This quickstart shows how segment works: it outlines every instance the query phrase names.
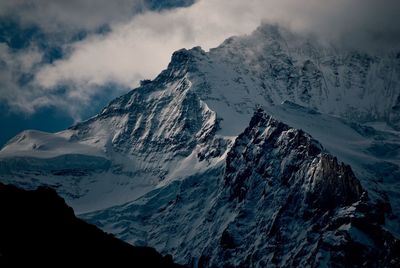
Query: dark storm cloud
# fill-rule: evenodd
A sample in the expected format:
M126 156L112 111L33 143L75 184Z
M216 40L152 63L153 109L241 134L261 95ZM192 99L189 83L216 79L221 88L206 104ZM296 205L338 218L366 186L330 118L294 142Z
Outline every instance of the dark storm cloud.
M355 48L382 49L398 49L400 42L400 1L396 0L353 0L317 1L299 1L296 8L289 8L289 19L285 19L295 28L313 33L331 41Z
M103 25L117 23L122 23L138 13L148 9L155 9L160 10L166 8L170 8L190 5L194 0L159 0L157 1L151 0L59 0L15 0L11 1L0 1L0 17L7 17L15 19L24 25L38 25L42 30L46 32L82 30L94 30Z

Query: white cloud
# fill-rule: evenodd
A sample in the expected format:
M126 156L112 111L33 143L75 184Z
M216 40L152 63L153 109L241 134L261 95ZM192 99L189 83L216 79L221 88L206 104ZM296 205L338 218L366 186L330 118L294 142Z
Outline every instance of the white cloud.
M80 120L83 112L89 110L94 98L110 89L106 87L98 87L94 88L87 85L82 88L74 84L64 87L46 88L38 86L33 83L29 82L30 77L33 76L41 65L43 55L37 47L29 47L22 50L14 51L5 44L0 42L0 103L6 103L9 108L9 112L18 113L22 113L28 115L35 113L38 109L45 107L55 107L62 111L66 112L75 120ZM108 95L115 96L127 90L120 87L120 91L116 90Z
M131 86L137 85L140 79L153 77L163 69L168 63L172 52L183 47L189 48L196 45L208 48L216 46L226 38L232 35L248 33L260 24L263 11L259 12L254 17L253 10L246 10L248 3L244 1L231 0L227 6L227 1L205 0L197 3L189 8L160 12L162 13L150 12L137 16L127 24L113 26L111 33L105 36L96 36L73 45L72 49L73 53L69 58L56 62L52 65L44 67L37 76L37 82L44 87L52 87L60 83L77 83L81 85L100 85L112 81L116 81L124 85Z
M44 101L40 98L43 92L39 92L35 89L28 87L30 86L21 87L19 82L21 75L25 74L32 73L42 59L42 55L37 48L33 48L31 47L17 53L13 53L5 43L0 43L0 64L1 68L0 75L0 101L7 103L11 107L15 110L19 110L27 113L31 113L35 110L37 106L42 106Z
M82 106L89 105L92 99L104 90L104 85L115 83L121 86L120 94L128 87L137 86L139 79L155 77L169 62L172 52L183 47L188 48L199 45L206 49L217 46L225 39L233 35L248 34L263 21L283 24L296 31L312 33L324 38L352 46L363 46L383 48L400 44L400 25L398 17L400 6L397 0L337 0L333 1L307 0L200 0L190 7L159 12L149 12L130 18L125 12L132 3L140 4L144 1L118 0L118 8L111 8L109 3L114 1L73 0L65 12L62 0L53 1L39 0L37 5L43 9L44 18L38 23L50 29L52 24L68 28L78 26L92 27L106 22L111 24L111 32L105 35L93 35L83 41L65 45L65 50L70 52L68 56L51 64L44 65L38 70L34 63L38 60L37 55L29 54L22 56L11 54L0 50L0 55L4 54L15 58L18 66L25 71L31 69L35 76L34 82L21 95L28 105L23 109L32 111L41 105L60 105L76 116L79 112ZM17 86L11 73L2 73L1 81L10 84L8 94L12 94L12 82ZM21 10L20 15L28 22L36 17ZM8 101L17 107L25 106L24 101L12 102L8 96ZM66 86L66 92L59 93L60 86ZM76 11L77 18L67 16ZM32 3L28 0L19 0L17 2ZM11 69L16 70L15 64L9 64ZM119 11L122 19L117 19Z
M262 20L283 23L295 30L310 32L337 40L348 38L349 42L361 40L366 41L367 35L371 36L375 33L382 33L384 38L387 32L400 33L398 23L392 20L398 15L399 5L393 0L355 0L351 1L343 0L329 1L307 0L251 0L247 1L237 0L202 0L188 8L169 11L159 13L149 12L133 18L129 23L114 25L111 33L105 36L94 37L73 45L71 56L44 68L38 73L37 82L44 87L52 87L62 82L69 83L76 83L82 86L89 85L100 85L112 81L128 86L136 85L140 79L153 77L165 68L173 51L183 47L189 48L199 45L206 49L216 46L229 36L249 33L257 27ZM382 40L386 42L391 40Z

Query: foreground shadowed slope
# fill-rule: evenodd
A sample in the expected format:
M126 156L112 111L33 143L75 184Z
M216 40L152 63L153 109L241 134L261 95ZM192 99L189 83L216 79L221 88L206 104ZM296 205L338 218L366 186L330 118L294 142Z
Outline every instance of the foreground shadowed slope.
M96 227L76 218L72 209L66 205L63 199L57 195L54 190L46 188L39 188L34 191L26 191L10 185L0 184L0 267L28 264L33 266L40 265L55 265L68 264L72 265L83 264L98 265L111 264L115 267L182 267L174 264L170 256L163 257L152 248L144 247L134 247L107 234Z

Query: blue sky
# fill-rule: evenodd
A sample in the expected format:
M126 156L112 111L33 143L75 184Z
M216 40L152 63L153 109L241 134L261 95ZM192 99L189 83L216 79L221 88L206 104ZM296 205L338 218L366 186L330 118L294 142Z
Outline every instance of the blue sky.
M142 79L152 79L167 65L174 50L201 45L204 50L217 46L229 36L249 33L262 23L278 23L298 32L314 35L337 45L378 50L400 47L400 2L396 0L338 0L334 1L312 0L116 0L30 0L0 1L0 126L0 146L20 131L26 129L33 129L55 132L94 115L112 99L136 87Z

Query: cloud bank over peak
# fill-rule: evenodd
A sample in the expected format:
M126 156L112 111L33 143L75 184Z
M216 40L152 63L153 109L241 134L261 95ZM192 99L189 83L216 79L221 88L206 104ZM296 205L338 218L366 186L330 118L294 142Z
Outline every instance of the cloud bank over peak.
M124 85L133 87L137 85L140 79L153 77L166 67L173 51L184 47L189 48L200 44L203 48L215 47L226 38L232 35L243 34L250 32L260 24L261 20L260 16L253 18L251 13L237 12L247 5L242 1L233 0L230 5L225 5L224 1L199 1L190 8L160 12L148 12L135 17L129 23L116 25L108 35L96 36L73 45L70 57L43 68L37 75L37 83L44 87L52 87L61 82L94 85L100 85L112 81L117 81Z
M229 36L249 33L253 30L263 21L283 24L296 31L313 34L331 41L355 47L360 46L394 47L400 43L400 22L396 15L400 13L400 4L393 0L376 1L372 0L356 0L350 1L342 0L332 1L302 0L298 1L284 0L253 0L249 1L233 0L202 0L188 8L159 13L149 12L133 18L129 23L114 26L109 34L105 36L95 37L74 45L70 57L43 68L37 76L37 82L43 87L52 87L61 82L81 83L95 85L113 81L128 86L136 86L139 79L152 78L166 66L173 51L183 47L189 48L199 45L206 49L216 46Z
M9 11L21 7L17 4L0 4L6 9L0 8L1 12L15 12L24 23L30 24L37 17L30 13L28 3L36 7L41 7L42 13L50 15L37 23L47 31L53 31L52 26L57 25L59 31L79 27L94 29L104 24L109 25L109 32L98 34L93 34L82 40L64 45L65 56L55 61L31 68L32 80L26 90L36 93L26 95L43 103L50 103L58 98L64 102L66 107L87 105L96 96L100 95L111 83L118 94L137 85L141 79L153 78L167 66L173 51L182 48L189 48L200 45L206 50L219 45L222 41L231 36L249 34L263 22L285 25L288 29L306 34L311 34L340 46L378 50L398 49L400 42L400 2L395 0L338 0L334 1L312 0L200 0L189 6L194 1L175 0L188 7L158 11L147 11L131 17L132 9L139 9L149 4L149 1L131 1L125 0L111 1L75 0L68 4L63 1L36 1L20 0L15 2L24 6L20 11ZM26 53L28 65L33 56ZM67 16L77 10L76 18ZM79 114L77 107L75 113Z

